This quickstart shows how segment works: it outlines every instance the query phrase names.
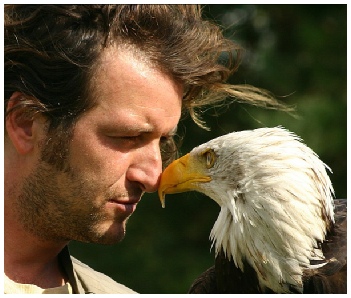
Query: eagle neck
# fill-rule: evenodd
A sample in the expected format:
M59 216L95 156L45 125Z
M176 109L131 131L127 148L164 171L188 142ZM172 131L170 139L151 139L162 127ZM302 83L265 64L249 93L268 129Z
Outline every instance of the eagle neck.
M256 201L256 205L252 206L253 199L245 197L241 195L231 198L228 205L222 205L219 216L211 232L211 237L217 255L222 249L228 259L232 259L237 267L244 271L243 261L246 261L256 271L261 290L268 288L278 293L302 292L303 288L302 276L304 270L319 267L325 264L323 253L318 247L320 242L324 240L327 228L325 223L313 219L314 224L307 228L305 221L299 218L293 219L284 208L275 208L261 205ZM315 231L309 233L305 232L311 229ZM311 261L319 265L311 265Z

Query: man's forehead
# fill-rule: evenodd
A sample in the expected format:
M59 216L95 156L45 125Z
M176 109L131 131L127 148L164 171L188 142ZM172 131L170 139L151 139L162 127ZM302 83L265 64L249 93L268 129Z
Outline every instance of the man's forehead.
M106 48L101 51L99 65L105 67L110 65L112 61L120 60L124 61L128 60L129 61L135 61L135 63L141 64L148 68L157 69L156 65L152 61L147 54L136 46L131 44L122 43L117 45L113 44Z

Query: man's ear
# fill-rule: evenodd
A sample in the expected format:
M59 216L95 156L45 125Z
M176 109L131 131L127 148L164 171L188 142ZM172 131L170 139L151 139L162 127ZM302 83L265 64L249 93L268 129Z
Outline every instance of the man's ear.
M33 135L33 131L34 115L24 106L22 106L23 99L27 96L22 93L18 92L14 92L8 102L7 111L13 110L6 116L6 127L7 133L18 153L23 155L29 153L33 149L35 145L36 139Z

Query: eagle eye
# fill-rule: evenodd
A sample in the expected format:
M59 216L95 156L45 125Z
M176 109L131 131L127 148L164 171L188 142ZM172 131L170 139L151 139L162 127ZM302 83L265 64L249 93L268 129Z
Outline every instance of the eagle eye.
M216 159L216 156L214 150L210 149L208 149L206 150L200 154L205 157L206 161L206 166L207 168L211 168L213 165Z

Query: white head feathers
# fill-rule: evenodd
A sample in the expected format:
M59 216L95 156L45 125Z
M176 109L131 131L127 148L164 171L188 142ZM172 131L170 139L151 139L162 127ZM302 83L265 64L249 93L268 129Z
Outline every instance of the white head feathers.
M302 274L304 269L313 268L312 263L323 263L324 256L318 245L324 240L327 231L334 220L333 207L333 189L326 171L327 167L310 148L303 144L300 138L281 127L276 127L231 133L212 140L193 149L189 155L198 154L209 148L215 152L216 160L208 171L212 181L198 184L198 190L215 200L220 205L221 210L210 236L214 243L216 252L222 248L228 257L233 259L237 266L243 269L243 260L245 260L256 270L261 288L268 287L277 292L289 292L289 286L293 287L298 291L302 291Z

